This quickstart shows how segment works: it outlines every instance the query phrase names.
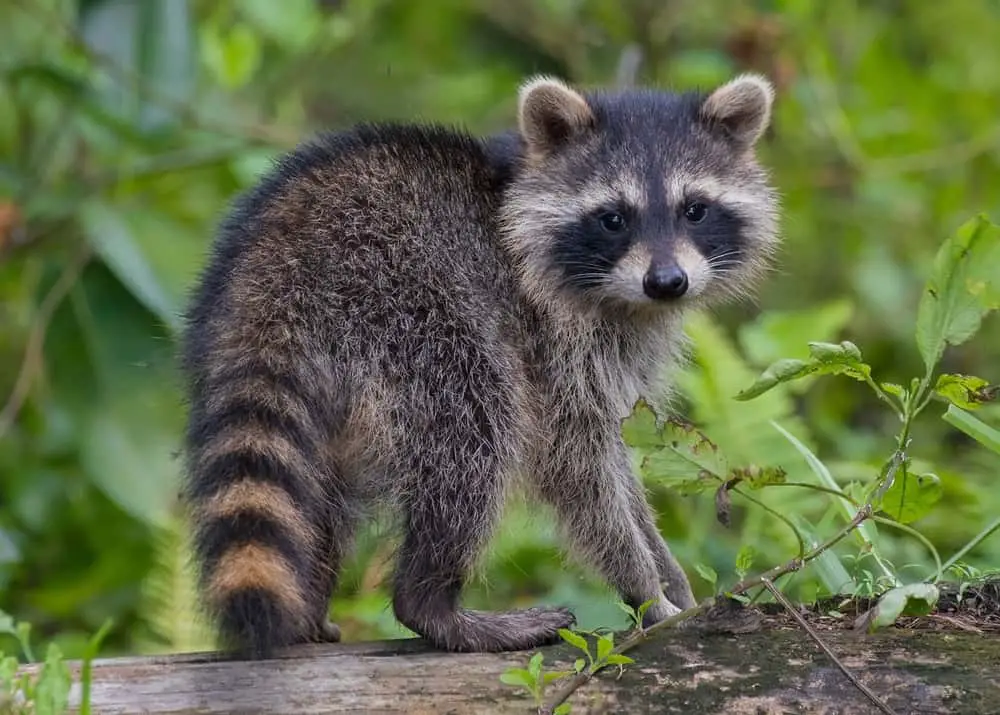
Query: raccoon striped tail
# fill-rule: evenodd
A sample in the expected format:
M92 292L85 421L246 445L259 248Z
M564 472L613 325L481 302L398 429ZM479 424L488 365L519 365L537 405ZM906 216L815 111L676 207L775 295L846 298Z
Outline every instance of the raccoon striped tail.
M195 526L195 555L200 567L200 585L208 611L216 622L223 646L249 657L268 657L276 648L317 638L325 621L329 595L322 574L321 505L326 502L319 466L319 433L306 384L259 365L252 368L224 368L194 388L187 436L188 468L186 496Z

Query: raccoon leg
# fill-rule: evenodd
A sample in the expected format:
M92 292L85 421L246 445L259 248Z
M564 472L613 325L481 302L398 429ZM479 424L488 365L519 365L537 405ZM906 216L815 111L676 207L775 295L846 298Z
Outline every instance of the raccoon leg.
M621 444L616 444L603 452L592 440L594 433L589 427L561 435L556 443L556 452L551 457L554 468L541 479L541 496L555 508L563 531L572 548L595 566L608 583L618 592L623 601L634 608L649 600L654 603L646 612L646 624L657 622L680 610L664 596L660 583L660 573L655 553L631 508L632 496L630 484L633 480L628 458Z
M687 576L667 545L657 526L651 509L643 492L643 485L634 477L629 483L630 506L633 517L643 533L647 545L655 560L663 590L668 600L681 609L688 609L696 604Z
M316 612L313 618L316 625L314 640L331 643L341 641L340 627L329 618L329 605L338 585L342 563L353 540L357 517L353 513L357 499L344 495L330 494L330 504L342 504L344 508L339 509L329 508L322 520L323 533L320 546L317 550L319 557L314 561L313 589L319 596L315 602Z
M477 554L492 533L501 513L503 492L503 462L492 445L490 431L475 419L483 413L469 407L450 419L437 416L433 434L419 435L410 448L425 456L408 466L416 481L409 486L404 502L406 516L405 535L398 557L394 583L394 611L399 621L439 648L451 651L506 651L527 649L558 641L558 630L576 622L568 608L536 608L498 612L477 611L460 607L460 596ZM436 446L446 434L452 441L446 447Z
M207 609L217 623L223 645L251 657L267 657L276 648L335 634L324 625L332 581L328 565L332 544L350 543L351 524L332 517L352 512L345 494L334 495L335 475L325 465L323 449L327 413L318 376L272 352L265 358L244 352L243 359L212 363L203 371L194 390L187 439L188 473L185 498L191 508L195 528L194 549L200 568L200 584Z

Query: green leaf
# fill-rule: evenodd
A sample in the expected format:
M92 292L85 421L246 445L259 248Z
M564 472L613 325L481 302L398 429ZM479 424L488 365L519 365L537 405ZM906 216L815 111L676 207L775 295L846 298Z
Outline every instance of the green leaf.
M984 315L1000 306L1000 227L990 222L985 215L979 215L965 223L943 243L935 258L931 275L925 286L918 309L916 335L916 341L928 373L937 365L947 345L959 345L977 333Z
M533 677L537 681L541 672L541 670L543 659L543 653L539 652L533 655L529 661L528 671Z
M937 603L940 593L935 585L923 583L918 583L893 588L883 594L869 616L868 629L870 633L878 628L893 625L900 616L922 616L932 612Z
M797 352L801 351L805 357L806 349L801 337L807 335L819 340L833 340L849 323L855 308L847 300L837 300L799 310L786 311L770 310L762 313L757 320L743 324L739 330L740 343L749 359L756 364L769 364L783 357L800 357Z
M278 3L267 0L241 0L240 9L259 31L292 51L304 50L308 48L319 30L324 27L323 20L318 10L318 5L311 0L288 0Z
M635 660L623 654L615 653L607 656L607 663L610 665L624 665L634 663Z
M638 449L653 449L662 446L663 438L657 424L657 417L653 409L644 399L640 399L635 405L631 414L622 421L621 431L624 442L630 447Z
M694 567L697 573L711 585L714 591L718 580L718 576L715 570L709 566L698 562Z
M12 689L13 684L20 666L20 661L15 656L6 656L0 651L0 685L3 685L5 689Z
M934 389L935 393L945 398L958 407L966 409L976 409L984 403L996 399L1000 391L1000 386L990 386L987 381L979 377L956 374L942 374L938 378Z
M763 394L779 384L810 374L809 363L804 360L788 358L784 358L771 363L750 387L738 393L736 399L742 401L746 401Z
M685 416L695 424L702 425L730 464L785 465L795 457L795 451L771 426L771 421L776 419L787 425L797 434L804 435L805 430L788 390L784 387L773 390L750 403L733 400L733 395L754 380L758 371L749 367L724 329L707 314L695 314L687 321L687 330L694 344L693 363L676 376L677 384L689 405Z
M574 671L578 673L582 671L586 664L585 659L579 658L574 661Z
M84 204L80 216L87 239L104 262L139 301L174 332L179 332L181 326L178 306L165 289L121 216L115 211L101 202L92 201Z
M838 344L819 342L809 342L810 356L808 360L785 358L772 363L758 378L753 385L737 394L735 399L743 401L752 399L761 395L780 384L814 374L842 374L860 381L870 379L871 367L864 363L859 348L848 340Z
M500 681L506 684L517 687L523 687L531 693L537 687L536 680L529 671L523 668L510 668L500 675Z
M178 463L171 457L176 449L176 435L166 429L165 421L157 423L156 419L164 415L167 408L159 401L169 399L166 395L142 389L137 389L128 395L117 395L114 402L92 413L82 435L80 460L95 483L122 508L147 524L164 524L168 517L179 485Z
M637 615L637 611L623 601L615 600L615 605L627 615L632 623L636 622Z
M21 646L25 658L30 662L34 662L34 656L31 645L31 640L30 636L32 627L31 623L27 622L21 622L16 625L15 635Z
M662 447L646 455L641 464L641 470L644 477L686 494L697 493L716 486L728 470L726 458L710 439L691 425L675 419L668 419L663 425L660 438Z
M39 674L35 690L35 712L39 715L63 715L67 709L71 684L71 677L69 669L63 659L61 651L55 643L51 643L48 648L46 658Z
M782 467L774 466L761 467L755 466L735 468L727 475L729 480L737 480L748 485L751 489L760 489L769 485L786 483L787 474Z
M542 682L546 685L557 680L573 675L573 671L550 671L542 674Z
M907 391L904 387L895 383L884 382L880 384L881 388L888 394L895 396L899 399L901 403L905 402Z
M740 579L743 579L752 567L757 552L753 545L749 544L745 544L740 549L737 555L735 563L735 569Z
M563 640L573 646L582 651L590 657L589 646L585 638L568 629L559 629L558 633Z
M941 498L943 492L940 479L933 473L915 474L910 473L905 465L898 470L893 483L882 498L879 509L896 521L903 523L910 523L924 517Z
M604 661L613 649L614 647L614 638L613 634L609 633L599 637L597 641L597 661Z
M776 422L772 422L773 427L787 439L804 458L820 485L838 492L842 491L827 467L806 445ZM876 537L875 526L869 520L859 525L856 531L870 547L874 548ZM845 521L851 521L854 517L854 506L846 497L835 500Z
M553 711L553 715L569 715L571 712L571 703L565 702L556 707Z
M17 637L17 632L16 625L14 619L4 611L0 610L0 634L8 634Z
M261 47L256 35L251 28L242 23L226 28L221 27L217 22L203 24L199 32L202 59L219 83L229 89L237 89L247 84L259 67L261 59Z
M946 422L974 439L980 444L1000 455L1000 431L984 422L971 414L954 405L950 405L942 417Z
M636 610L637 622L636 620L637 625L641 625L645 614L652 605L656 602L653 598L642 603Z
M80 11L81 36L92 49L105 57L129 77L134 77L143 86L156 88L155 97L133 91L134 81L105 83L104 102L119 109L124 114L135 115L143 127L156 128L178 122L177 112L170 107L170 103L186 104L191 98L195 87L195 43L191 3L168 0L144 0L140 2L90 2L82 5Z

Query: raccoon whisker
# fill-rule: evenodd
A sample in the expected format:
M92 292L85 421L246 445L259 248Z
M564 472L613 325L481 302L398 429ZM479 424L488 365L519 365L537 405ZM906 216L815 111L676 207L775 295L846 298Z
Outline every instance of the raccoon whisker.
M736 263L741 255L741 251L736 249L732 249L722 253L711 256L708 260L709 265L728 263Z

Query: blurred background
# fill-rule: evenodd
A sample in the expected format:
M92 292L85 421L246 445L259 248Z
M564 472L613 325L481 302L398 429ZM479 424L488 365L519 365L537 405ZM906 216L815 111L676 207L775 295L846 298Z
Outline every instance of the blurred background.
M775 419L816 451L840 484L870 479L891 451L898 420L858 382L832 377L776 390L749 404L732 400L773 358L805 355L807 340L853 340L882 379L903 384L923 372L912 334L920 291L939 243L975 212L1000 215L1000 3L981 1L644 0L240 0L3 0L0 4L0 608L34 624L36 639L57 641L71 657L108 616L116 622L103 654L185 651L212 646L198 615L176 499L183 413L174 358L180 312L227 202L309 132L364 120L415 119L460 123L483 134L507 128L514 119L516 87L527 74L546 71L589 86L634 80L674 88L709 88L749 68L769 75L779 88L774 125L760 150L784 196L784 250L756 305L741 305L691 322L696 359L681 377L682 409L740 464L782 465L792 481L816 482L799 452L769 424ZM624 626L625 618L604 586L562 558L548 523L515 506L486 559L468 603L493 607L557 601L575 606L583 627ZM731 528L716 523L712 495L681 496L649 483L665 532L701 596L711 594L710 568L721 586L733 584L740 546L754 547L754 570L785 561L797 552L790 529L765 510L736 498ZM919 467L940 476L941 501L914 525L948 558L1000 512L999 461L940 421L941 406L933 404L916 424L912 453ZM383 589L392 543L363 537L331 610L349 640L399 636ZM776 487L755 495L815 536L830 535L844 520L827 495ZM973 342L948 352L944 368L1000 381L1000 321L992 318ZM879 526L882 553L905 580L925 578L932 563L919 540ZM848 593L875 589L881 573L855 541L837 549ZM995 533L963 559L978 569L1000 568L1000 540ZM798 599L828 592L814 566L785 584ZM996 425L1000 412L988 406L979 414Z

